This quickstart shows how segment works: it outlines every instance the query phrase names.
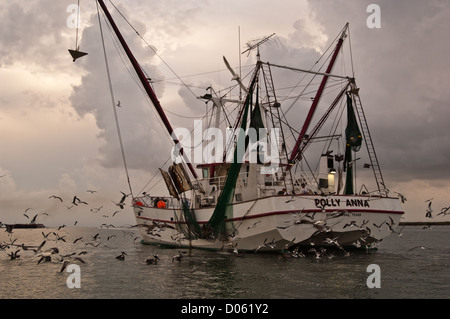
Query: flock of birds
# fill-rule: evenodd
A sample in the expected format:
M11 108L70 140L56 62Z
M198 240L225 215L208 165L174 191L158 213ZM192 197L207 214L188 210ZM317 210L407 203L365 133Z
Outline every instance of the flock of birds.
M87 262L81 257L87 255L91 249L98 247L115 248L109 245L111 239L118 236L119 233L107 236L106 240L102 240L99 232L89 238L81 236L76 238L68 239L69 233L65 231L64 226L60 226L54 231L45 232L41 230L42 238L42 242L38 245L31 245L23 243L17 243L18 238L14 238L14 229L8 228L5 230L8 234L9 241L4 241L0 242L0 251L6 251L9 259L14 260L20 259L24 256L33 260L37 265L50 262L63 264L59 272L63 272L68 264L78 262L84 264ZM139 236L135 236L135 231L120 229L124 237L134 237L133 241L139 240ZM67 253L62 253L69 248L73 252ZM123 260L126 253L122 252Z
M425 216L427 218L433 218L433 214L432 203L433 198L426 200L425 203L428 203ZM445 216L450 214L450 205L449 207L445 207L441 208L441 211L435 216L441 216L439 215Z
M432 202L434 198L430 198L425 201L425 203L429 203L427 205L425 216L427 218L434 218L433 214L434 210L432 208ZM442 207L440 211L436 216L440 216L441 215L443 216L450 215L450 206L446 207ZM399 197L401 199L402 203L405 203L407 201L406 196L403 195L403 194L396 192L395 192Z
M324 245L311 239L315 237L313 236L323 233L333 234L332 229L337 223L330 225L328 221L341 216L349 212L342 210L330 214L326 220L315 220L315 212L304 214L301 211L294 214L294 221L285 226L280 226L277 228L286 228L300 224L310 224L318 230L311 236L310 247L302 252L298 246L293 249L289 249L291 242L285 245L281 258L294 257L305 257L308 253L314 255L316 259L324 257L331 259L335 257L337 251L342 251L344 256L349 256L350 254L343 246L339 244L339 237L326 236L323 240ZM395 233L402 238L405 224L398 230L394 228L395 224L393 219L388 216L388 219L378 224L374 223L369 224L369 220L364 220L359 224L354 220L345 224L343 228L351 227L366 231L367 235L353 242L353 246L360 249L365 243L365 239L375 230L381 231L383 227L387 227L391 233ZM147 233L155 237L161 237L158 233L168 226L154 222L150 225L140 225L147 228ZM229 246L234 254L239 257L245 256L238 248L238 243L231 241L223 245L220 251ZM257 252L264 248L276 248L275 238L270 241L267 237L263 243L256 248L253 252ZM436 216L450 214L450 207L444 209ZM259 221L247 227L247 230L258 226ZM428 204L428 211L431 211L431 200L427 200ZM181 237L171 238L176 242L181 242ZM400 194L403 203L407 198ZM151 262L156 264L157 260L153 257ZM431 229L431 226L425 226L424 229ZM431 218L430 212L427 217Z
M106 241L102 241L98 232L90 238L79 237L69 240L67 234L63 235L65 225L59 226L56 230L46 233L42 230L43 241L38 245L30 245L23 243L17 243L17 238L13 238L14 228L6 224L5 230L8 234L9 241L0 241L0 251L7 251L7 255L10 260L20 259L23 253L32 253L37 265L48 262L56 262L62 264L60 272L64 271L69 263L73 262L86 263L82 256L88 254L87 250L63 254L56 244L62 242L93 247L101 246L110 248L107 243L116 235L107 236ZM294 257L305 257L310 253L317 259L325 258L330 259L334 258L337 250L343 251L345 257L351 255L339 243L339 238L329 235L322 240L327 247L312 241L306 250L302 250L298 246L290 250L290 243L286 244L280 258L284 259ZM285 228L302 223L312 224L321 233L331 233L331 226L326 225L328 221L319 221L314 219L315 213L302 214L296 213L292 223ZM393 228L394 222L391 217L380 224L373 223L373 226L380 230L385 225L394 233L401 237L404 226L398 231ZM354 227L367 230L369 234L373 230L367 226L369 222L364 220L360 226L354 220L347 223L344 227ZM255 249L255 253L264 248L276 248L275 238L271 241L267 238ZM144 260L147 265L156 265L161 260L158 255L154 254ZM240 258L245 255L238 250L237 243L230 242L222 247L223 248L228 245L232 247L232 253ZM426 218L433 218L432 199L428 199L427 203ZM75 206L89 204L75 195L71 203ZM164 227L158 224L147 226L147 232L156 232ZM35 223L39 213L32 216L27 214L29 208L22 214L29 219L31 223ZM182 262L184 252L180 252L172 258L172 262ZM124 261L128 255L124 250L114 258L119 261ZM115 204L122 208L128 195L122 192L122 196L119 202ZM436 216L450 214L450 207L444 207ZM338 217L345 212L336 212L327 218L331 219ZM52 194L49 198L53 198L65 203L62 198ZM133 236L134 232L122 230L123 234ZM354 244L357 248L361 247L361 241L356 241ZM92 208L92 212L99 212L102 207ZM247 227L249 228L257 227L258 222ZM137 240L140 236L135 236L133 241ZM422 228L432 229L428 225ZM108 224L102 224L105 226L109 228ZM47 248L53 242L52 247ZM96 191L87 191L92 193Z
M84 256L88 254L90 250L100 247L115 249L114 244L110 244L113 238L120 237L121 232L124 238L117 238L121 241L126 237L131 237L134 243L140 238L133 229L137 226L128 226L128 229L116 229L117 233L109 235L103 239L101 233L97 232L91 236L80 236L73 239L71 233L65 230L66 225L61 225L54 230L46 232L41 231L42 239L41 243L37 245L32 245L24 243L18 243L18 238L14 235L15 229L10 225L5 225L5 231L8 237L8 241L0 241L0 252L5 251L9 260L15 260L22 259L25 255L27 259L31 258L37 265L47 263L57 263L61 264L60 273L64 271L70 263L86 263ZM151 265L155 265L161 260L158 255L154 254L144 260L145 264ZM182 262L184 252L180 252L172 257L172 262ZM114 258L119 261L124 261L128 255L124 250ZM76 195L73 200L74 204L80 204L84 201L78 200ZM110 228L110 225L104 224L99 228ZM123 202L127 195L124 194L119 204ZM73 252L67 253L62 253L69 248ZM33 218L33 222L36 220L37 214Z
M87 205L89 204L85 201L81 200L77 195L74 195L73 200L72 198L71 206L66 205L67 209L70 209L81 204ZM113 201L114 204L122 209L124 209L126 197L127 198L130 194L125 194L125 193L121 191L122 196L119 202L115 202ZM50 198L48 199L54 198L58 200L62 203L65 201L59 196L53 195L52 195L48 197ZM101 206L97 208L91 208L91 211L95 213L100 211L103 207L104 206ZM85 191L88 192L92 194L96 192L98 192L94 190L89 190ZM118 211L114 212L118 214Z
M25 255L32 254L38 264L49 262L63 263L60 272L62 272L70 262L75 262L86 263L82 256L87 254L87 250L83 250L77 253L62 254L61 249L57 247L56 243L70 243L67 234L61 235L64 230L65 224L59 226L53 231L45 233L42 230L43 241L38 245L31 245L24 243L17 243L18 239L14 237L14 224L8 224L0 222L0 227L4 227L9 240L0 242L0 251L7 251L8 259L13 260L20 259ZM78 195L74 195L71 199L70 204L66 204L67 200L64 200L61 196L53 195L49 195L48 200L56 200L65 206L69 210L76 206L80 206L89 205L87 201L81 199ZM97 247L102 244L98 233L90 240L80 237L73 239L72 244L80 244L86 247L90 246ZM33 212L33 208L28 208L21 214L27 219L29 224L36 224L41 216L49 216L48 212L39 213ZM124 210L126 198L131 194L121 193L120 201L111 201L117 206ZM96 207L90 208L90 212L97 213L105 206ZM102 217L113 217L121 211L117 210L109 215L104 214ZM100 227L110 228L115 226L111 224L103 223ZM85 191L91 194L98 192L94 190ZM108 236L107 241L108 241L116 235ZM51 242L55 244L51 247L47 248ZM76 226L78 222L76 220L72 226ZM104 247L108 247L107 243L102 243ZM134 241L140 238L135 235ZM129 235L133 232L127 232Z
M309 213L301 216L300 212L295 214L294 221L285 227L278 227L281 228L285 228L304 223L313 225L317 230L316 235L322 233L331 233L333 226L328 226L327 221L315 220L314 217L315 213ZM323 246L314 247L316 243L312 240L310 243L310 248L306 250L306 253L312 253L317 260L323 257L330 259L334 258L336 249L331 251ZM404 225L397 231L394 227L395 224L393 219L388 216L389 219L384 221L380 224L372 223L373 226L380 231L385 224L393 234L394 233L401 237L403 236ZM281 258L285 259L289 257L306 257L305 251L301 251L298 246L292 250L288 250L289 244L286 244L285 251L282 255ZM336 248L343 251L345 256L351 255L339 244L338 237L333 238L329 237L325 237L324 242L328 247ZM362 230L366 230L368 235L373 231L368 225L369 221L365 220L358 226L355 221L351 221L343 226L343 228L351 227L355 227ZM427 207L425 217L429 218L433 218L432 202L433 198L424 201L427 203ZM265 238L264 242L254 251L256 252L265 247L275 248L274 238L269 244ZM435 216L445 216L450 214L450 206L441 208L440 212ZM340 216L346 212L344 211L338 211L335 213L330 215L328 219L332 219ZM360 240L356 240L353 244L356 248L360 248L363 245L364 237ZM238 256L242 255L237 251L237 245L232 245L234 249L233 252ZM406 201L406 197L397 192L403 203ZM422 228L431 230L431 225L426 225ZM416 248L424 249L424 246L417 246L409 250L417 249ZM249 225L248 229L255 227L257 223Z
M53 195L49 195L48 199L56 200L65 205L68 211L77 206L89 206L89 203L86 201L79 198L78 195L74 195L69 205L65 203L67 202L61 196ZM27 220L29 224L36 224L39 216L49 216L48 212L36 213L33 215L29 214L34 210L31 208L26 208L22 214ZM112 201L115 205L121 209L124 209L125 203L126 198L130 195L120 191L121 195L122 194L120 199L118 202ZM91 213L98 213L104 208L103 204L102 206L89 208ZM113 217L121 211L116 209L112 214L102 214L102 217L106 218ZM85 191L92 194L98 191L88 189L89 190ZM77 225L78 221L74 221L73 227ZM0 226L7 226L0 221Z

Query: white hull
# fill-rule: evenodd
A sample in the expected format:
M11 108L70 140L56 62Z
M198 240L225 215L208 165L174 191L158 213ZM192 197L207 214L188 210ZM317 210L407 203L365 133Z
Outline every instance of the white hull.
M236 230L227 240L201 239L188 240L179 229L182 210L172 208L158 208L145 205L144 198L137 198L133 201L134 210L143 243L172 247L185 247L215 250L224 250L233 251L236 247L240 251L280 251L299 245L306 245L329 246L335 245L344 246L359 245L366 246L375 243L392 234L398 225L403 212L399 198L359 196L343 196L297 195L293 196L273 196L261 198L256 200L233 204L233 218L225 221L233 224ZM195 209L195 215L197 222L201 225L206 224L214 211L214 207ZM336 240L331 243L329 239Z

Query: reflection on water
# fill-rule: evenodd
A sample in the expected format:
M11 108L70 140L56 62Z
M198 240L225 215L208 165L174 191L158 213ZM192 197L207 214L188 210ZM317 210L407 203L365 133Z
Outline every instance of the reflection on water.
M187 298L191 299L204 298L217 299L240 298L290 299L305 298L424 298L448 298L450 292L449 277L450 244L447 239L450 226L435 226L431 232L418 227L409 226L404 229L402 239L396 235L386 238L377 251L354 251L348 258L338 254L332 259L325 258L317 259L311 254L304 258L282 258L277 254L246 254L241 258L229 253L220 253L197 250L181 250L183 257L181 262L172 261L172 257L180 252L176 249L163 249L155 246L143 245L136 239L137 231L126 229L71 228L61 230L45 229L44 234L55 232L66 241L62 241L50 233L42 250L59 247L59 255L54 255L52 261L38 264L40 252L20 249L20 259L10 260L8 253L20 247L14 246L0 250L0 298L143 298L160 299ZM0 242L4 246L15 240L14 244L39 245L44 240L41 229L17 229L10 235L0 230ZM63 258L79 265L81 270L81 288L68 289L66 282L70 273L60 272L62 264L60 257L70 255ZM365 283L369 274L366 267L371 264L378 264L381 270L381 289L369 289ZM156 253L161 260L155 265L147 265L144 260ZM114 258L122 252L126 253L124 261ZM73 256L80 256L85 263L73 260ZM75 238L81 238L74 244Z

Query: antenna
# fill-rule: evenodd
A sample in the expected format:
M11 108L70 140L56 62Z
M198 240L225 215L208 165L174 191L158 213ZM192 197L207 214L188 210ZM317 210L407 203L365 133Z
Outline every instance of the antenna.
M242 71L241 58L241 54L239 54L239 77L242 78ZM241 46L240 26L238 26L238 47L240 50ZM239 99L240 100L242 100L242 89L240 86Z
M256 48L258 49L257 55L259 58L259 46L268 41L271 37L275 35L275 33L274 33L269 36L264 37L260 39L258 39L251 41L247 42L248 49L241 53L243 54L247 52L248 52L247 57L250 53L250 52Z

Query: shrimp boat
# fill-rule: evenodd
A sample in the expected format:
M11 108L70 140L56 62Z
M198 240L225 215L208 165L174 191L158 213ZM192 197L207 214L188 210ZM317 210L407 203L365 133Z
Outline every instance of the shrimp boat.
M208 106L207 115L194 129L194 134L200 132L201 161L192 160L191 154L183 148L144 73L126 43L102 0L97 0L100 5L168 132L173 138L174 146L167 150L167 155L173 154L169 168L159 168L169 195L146 193L132 198L132 206L143 243L169 247L178 247L230 251L266 252L281 251L309 246L370 247L395 232L403 213L401 198L389 196L382 174L361 102L359 90L354 76L332 74L333 69L348 34L348 23L340 32L326 54L320 60L322 65L315 70L284 66L262 61L259 47L270 40L270 36L250 45L246 53L257 52L254 66L245 79L235 73L224 56L224 61L232 76L230 88L240 93L220 95L211 87L197 98ZM292 72L293 76L283 76L282 72ZM208 123L207 129L203 131L203 123ZM295 84L286 84L289 79Z

